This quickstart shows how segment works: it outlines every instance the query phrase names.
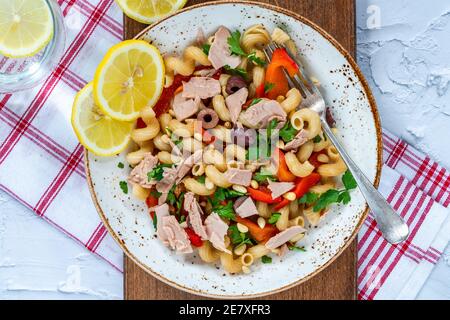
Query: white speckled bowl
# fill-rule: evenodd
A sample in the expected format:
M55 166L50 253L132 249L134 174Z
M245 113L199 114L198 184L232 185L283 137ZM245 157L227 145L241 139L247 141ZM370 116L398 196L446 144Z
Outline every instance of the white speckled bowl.
M130 169L118 169L118 162L125 162L125 152L113 158L99 158L87 152L85 161L88 179L94 201L101 217L109 231L130 258L155 277L175 287L195 294L223 298L255 297L279 292L311 278L335 260L356 235L367 214L366 204L359 191L353 192L351 204L334 207L317 228L312 228L301 244L306 247L306 253L290 252L281 260L276 257L271 265L256 263L250 275L227 275L222 269L201 263L197 257L177 255L161 244L155 237L151 220L144 204L124 194L119 187L119 181L126 179ZM152 41L164 53L179 52L194 40L198 28L202 27L206 34L214 32L220 25L242 30L257 23L262 23L270 30L281 24L287 28L301 50L301 54L310 72L320 81L326 101L331 107L342 139L350 154L372 181L377 185L380 174L381 162L381 135L378 115L375 103L367 84L353 59L333 38L316 25L301 16L273 6L257 3L225 2L205 3L205 4L187 8L151 26L137 37Z

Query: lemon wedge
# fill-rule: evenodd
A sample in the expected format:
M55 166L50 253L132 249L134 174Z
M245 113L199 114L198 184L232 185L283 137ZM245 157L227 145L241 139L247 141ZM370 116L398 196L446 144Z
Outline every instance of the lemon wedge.
M76 95L72 110L71 122L78 139L83 146L94 154L101 156L110 156L118 154L126 148L131 138L131 132L135 123L117 121L112 119L108 116L104 115L96 105L93 98L93 84L89 83Z
M19 58L28 57L34 55L40 51L49 43L53 36L53 31L54 27L52 14L50 8L45 0L0 0L0 53L11 58Z
M180 9L185 5L187 0L115 0L121 8L124 13L130 18L143 23L150 24Z
M97 68L94 79L94 98L97 104L104 113L114 119L122 121L132 121L138 119L140 110L146 106L153 107L159 99L164 86L165 70L163 59L158 49L144 40L127 40L112 47L107 53Z

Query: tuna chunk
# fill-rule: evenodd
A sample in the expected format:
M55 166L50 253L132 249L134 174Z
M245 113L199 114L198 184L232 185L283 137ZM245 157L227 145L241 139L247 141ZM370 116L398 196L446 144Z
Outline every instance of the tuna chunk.
M205 77L193 77L187 82L183 82L183 86L182 97L185 98L196 98L205 99L213 97L221 93L221 86L219 81L213 78Z
M175 183L177 178L177 174L178 172L176 168L172 167L170 168L166 167L164 168L163 169L163 176L162 180L158 181L156 184L156 190L164 194L168 193L172 187Z
M268 240L265 245L266 248L271 250L279 247L287 242L291 239L298 235L298 234L306 232L306 231L307 230L300 226L293 226L279 233Z
M239 117L243 105L246 101L248 96L248 89L244 87L243 87L236 92L228 96L225 101L227 107L229 110L232 123L236 123Z
M268 188L271 190L272 194L272 198L274 199L293 189L295 185L291 182L274 182L270 180L268 182Z
M193 115L198 112L198 110L202 107L202 103L200 98L192 99L187 99L182 96L182 94L177 94L174 98L172 106L174 112L177 119L177 120L182 121L192 116Z
M228 39L231 35L228 29L222 26L217 31L214 36L214 40L209 51L208 59L209 59L212 65L216 70L226 65L230 66L231 68L235 68L239 65L241 61L240 57L236 55L232 55L229 48Z
M285 122L287 115L278 102L274 100L268 100L264 99L259 102L248 108L245 112L241 113L241 119L243 123L252 128L266 128L268 124L271 120L276 119L280 122Z
M231 254L231 251L226 248L225 245L224 238L227 233L228 229L228 225L221 219L217 213L213 212L206 218L205 222L206 232L209 240L215 248L221 251Z
M153 181L149 181L148 178L147 173L151 171L158 163L158 158L150 153L146 153L143 159L131 172L128 178L128 181L133 184L137 184L145 188L150 188L156 183Z
M301 145L305 144L308 140L308 136L306 131L302 129L296 135L293 140L292 140L285 145L284 150L287 151L294 150L298 149Z
M234 184L246 186L249 186L251 181L252 175L252 171L243 169L239 169L231 168L226 171L224 175L228 182Z
M202 220L203 212L194 195L192 192L187 192L184 197L184 208L188 213L188 221L192 228L194 232L200 236L203 240L207 240L208 238L205 227Z
M170 215L169 212L169 208L168 204L165 203L151 208L149 208L149 212L150 212L154 211L156 216L157 222L157 235L161 242L162 241L166 246L167 244L167 237L163 230L163 218Z
M175 216L170 215L162 217L162 231L166 239L166 243L174 250L178 253L192 253L193 251L188 237L184 229L180 225Z
M191 155L182 162L177 168L177 176L176 183L178 183L187 175L194 165L194 164L199 163L202 159L202 150L197 150Z
M253 201L250 197L241 197L236 200L234 207L235 211L240 217L244 218L255 215L259 215L256 207Z

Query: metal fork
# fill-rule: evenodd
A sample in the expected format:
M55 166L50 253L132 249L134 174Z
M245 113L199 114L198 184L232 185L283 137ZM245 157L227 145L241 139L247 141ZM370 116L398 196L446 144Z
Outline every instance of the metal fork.
M293 78L284 70L290 86L299 90L304 98L299 108L309 108L317 112L320 116L323 130L327 136L335 146L349 170L353 175L361 192L365 198L376 219L379 229L382 233L384 238L390 243L395 244L402 242L409 236L409 228L402 218L398 215L350 157L346 151L343 145L334 134L326 120L326 107L325 102L319 90L307 75L302 65L287 48L282 47L274 43L270 43L264 50L265 54L270 62L274 50L278 48L284 48L299 67L300 77L297 73Z

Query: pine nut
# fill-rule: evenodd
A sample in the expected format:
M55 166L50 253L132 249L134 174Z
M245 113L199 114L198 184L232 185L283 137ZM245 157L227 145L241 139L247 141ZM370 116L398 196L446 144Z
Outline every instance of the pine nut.
M249 228L248 230L248 227L240 223L237 223L237 227L238 229L241 233L245 233L248 232Z
M328 163L329 161L329 157L327 155L323 154L319 154L317 157L317 160L320 162L324 163Z
M248 266L242 266L242 269L243 273L248 274L252 271L251 270Z
M259 187L259 185L257 181L256 180L252 180L251 183L251 187L255 189L258 189Z
M243 186L239 185L233 185L232 188L234 190L241 193L245 193L243 194L247 193L247 189Z
M288 192L284 194L283 197L288 200L290 201L294 201L296 198L296 194L293 192Z
M257 222L258 226L262 229L264 228L266 224L266 220L262 217L259 217L257 220Z
M205 187L209 190L215 189L214 188L214 184L207 176L205 179Z
M239 256L240 256L244 254L246 250L246 244L242 244L238 246L234 249L234 253Z
M225 128L226 128L230 129L232 126L230 122L228 121L224 123Z

